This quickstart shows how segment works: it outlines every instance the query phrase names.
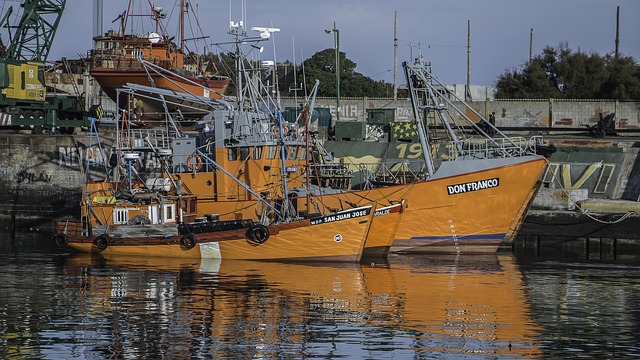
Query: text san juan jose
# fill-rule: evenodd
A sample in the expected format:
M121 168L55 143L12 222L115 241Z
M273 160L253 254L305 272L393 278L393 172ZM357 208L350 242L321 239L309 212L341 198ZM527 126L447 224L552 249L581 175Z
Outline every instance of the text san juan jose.
M353 209L334 214L321 217L313 219L311 219L311 225L316 225L350 219L367 216L369 215L371 210L371 206Z

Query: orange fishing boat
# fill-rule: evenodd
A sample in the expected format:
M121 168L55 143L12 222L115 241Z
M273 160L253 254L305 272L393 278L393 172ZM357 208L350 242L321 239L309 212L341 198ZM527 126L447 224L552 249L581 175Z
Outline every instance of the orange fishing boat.
M326 187L334 179L348 178L348 172L343 165L328 161L319 141L312 141L308 131L314 100L309 101L297 123L286 123L273 103L256 105L256 101L245 101L242 96L260 81L250 76L256 69L244 69L248 61L237 50L238 83L248 88L238 88L237 105L218 108L197 124L198 135L173 138L167 149L168 155L160 162L171 171L163 171L162 180L172 184L177 194L197 197L197 210L183 214L185 205L177 213L181 216L205 217L211 215L223 221L243 219L268 223L279 221L283 213L304 218L312 218L318 214L334 213L374 204L383 207L404 203L391 251L402 252L491 253L512 234L526 212L546 162L535 150L540 139L509 138L496 129L499 138L491 137L475 123L458 124L445 105L452 102L437 89L445 89L430 72L420 58L415 64L404 64L415 120L420 136L426 171L425 180L364 190L339 189ZM433 154L438 139L443 139L444 157ZM122 143L134 144L149 142L147 134ZM127 209L122 217L130 219L135 213ZM139 146L132 146L124 152L143 151ZM441 126L437 129L430 120L440 120ZM94 211L85 215L97 218L102 216ZM157 148L151 147L145 151L156 154Z
M112 30L100 37L94 38L95 46L91 53L92 65L90 72L105 93L122 108L134 108L133 119L148 122L164 119L165 110L162 103L148 97L129 98L124 96L118 96L117 90L130 83L160 88L211 99L220 99L224 94L230 81L228 77L205 73L203 64L199 64L199 55L187 52L182 29L178 45L166 32L162 21L166 16L163 9L153 5L151 1L147 0L150 13L140 14L133 14L134 1L130 0L127 10L120 17L122 26L118 31ZM127 26L133 27L133 18L146 17L152 19L153 25L152 30L142 34L127 33ZM205 114L174 104L169 111L175 112L180 110L182 116L193 118ZM185 2L181 0L180 5L180 24L184 24ZM153 72L145 62L156 68Z
M337 178L346 172L342 165L313 162L323 155L317 146L312 153L305 150L305 142L295 138L296 132L285 133L286 160L282 169L275 160L279 157L276 145L281 140L280 127L274 125L274 132L266 131L252 138L246 130L253 126L250 122L236 122L234 129L246 131L235 136L232 131L221 134L216 132L238 116L216 113L209 128L213 130L206 141L208 153L198 152L199 162L189 164L186 151L180 166L184 169L176 172L172 175L198 196L200 211L218 213L221 218L231 219L240 216L256 216L255 196L231 181L220 172L206 169L214 169L213 162L239 177L259 193L268 193L272 198L288 199L299 212L337 211L356 206L362 206L372 201L382 205L393 205L405 200L405 208L393 242L392 251L404 252L481 253L494 253L503 241L511 240L538 188L538 183L547 160L535 152L540 139L508 138L497 129L500 138L490 137L473 123L463 131L479 130L479 136L458 137L448 132L454 128L452 120L444 114L443 99L421 99L424 94L437 92L428 89L433 76L426 71L423 64L405 64L415 109L414 115L421 130L426 125L424 108L436 113L428 116L442 119L446 133L442 137L450 141L443 147L447 152L436 160L425 129L422 132L426 179L408 184L393 185L363 190L338 191L321 186L327 182L320 178ZM274 189L274 184L285 180L290 191L286 194ZM280 172L287 174L286 179L278 176ZM196 146L192 145L191 151L196 155ZM317 180L310 187L308 179ZM306 126L303 120L298 126Z
M388 252L402 214L403 202L390 206L378 206L373 203L360 207L353 207L343 211L299 214L286 202L269 201L215 163L217 172L223 173L245 191L251 194L270 213L264 217L242 211L232 220L221 220L218 214L210 213L203 215L199 199L178 177L171 176L142 179L133 166L141 159L140 153L132 151L122 152L118 146L111 159L115 161L103 180L84 182L81 221L63 220L56 221L54 240L59 247L68 247L79 252L105 255L126 255L160 257L257 260L320 261L337 261L358 262L362 256L385 256ZM103 166L107 160L88 158L93 154L104 155L102 148L88 153L86 174L89 179L98 176L90 165ZM195 153L185 161L190 172L201 169L201 157ZM130 137L134 132L128 130L116 133L117 144L137 143ZM174 154L189 142L189 138L178 138L174 144ZM160 157L164 169L170 154L156 149L155 154ZM287 168L280 164L279 169Z

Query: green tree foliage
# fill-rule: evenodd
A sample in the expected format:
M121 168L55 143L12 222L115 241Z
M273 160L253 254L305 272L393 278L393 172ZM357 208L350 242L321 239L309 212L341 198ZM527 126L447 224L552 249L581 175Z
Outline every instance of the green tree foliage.
M573 52L565 42L557 47L545 47L540 55L535 56L530 62L523 65L521 69L511 69L499 76L496 85L496 98L547 98L570 99L616 99L621 100L640 99L640 67L632 57L621 56L617 58L611 55L601 56L597 54L588 54L581 51Z
M393 97L393 89L392 85L383 81L377 81L355 71L356 63L346 57L345 53L340 52L340 97ZM318 92L318 96L332 97L336 97L336 76L335 49L326 49L316 53L308 59L303 62L304 76L306 83L307 91L311 90L315 83L316 79L320 81ZM298 71L298 83L303 83L302 71Z
M306 86L307 93L313 88L316 79L320 81L318 92L319 97L336 97L335 56L335 49L326 49L315 54L296 67L289 61L282 62L277 64L277 76L278 88L282 96L293 96L295 87ZM355 71L356 63L346 57L345 53L340 52L340 91L340 97L393 97L393 85L382 81L377 81ZM231 82L225 94L229 95L235 95L236 91L235 55L226 53L205 55L204 59L209 65L207 69L208 73L231 77ZM268 80L272 80L270 71L264 71L262 75ZM259 64L246 64L257 69ZM300 90L299 95L305 93Z

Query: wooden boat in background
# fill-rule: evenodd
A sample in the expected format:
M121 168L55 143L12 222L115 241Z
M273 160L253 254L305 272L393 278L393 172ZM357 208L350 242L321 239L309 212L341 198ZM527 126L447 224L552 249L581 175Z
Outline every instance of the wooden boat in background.
M153 120L164 120L165 110L162 103L146 97L130 98L121 95L119 100L117 90L129 83L155 87L212 99L220 99L224 94L230 81L228 77L206 73L203 66L199 62L199 55L192 53L186 54L184 34L180 34L180 41L176 44L166 32L162 20L165 16L164 10L147 0L149 13L143 14L130 13L135 7L134 0L129 0L128 11L120 15L121 27L118 31L111 30L103 36L94 38L95 45L91 53L92 65L90 74L98 83L107 96L124 108L130 108L135 110L133 114L135 120L143 121L151 125ZM127 26L133 27L132 18L148 17L152 19L153 30L143 34L127 33ZM193 118L200 113L189 114L190 109L175 105L169 110L173 112L179 111L189 118ZM150 71L139 60L143 60L166 72ZM184 1L180 1L180 23L184 22Z

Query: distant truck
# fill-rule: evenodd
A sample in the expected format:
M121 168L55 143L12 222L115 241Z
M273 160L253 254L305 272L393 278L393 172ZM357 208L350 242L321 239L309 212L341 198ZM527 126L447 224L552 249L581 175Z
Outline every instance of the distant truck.
M82 101L74 96L48 96L45 83L44 64L49 53L50 47L65 6L66 0L24 0L21 5L23 9L22 16L16 26L9 23L14 8L9 7L0 20L0 27L8 30L11 41L7 46L0 40L0 128L22 128L29 127L35 133L41 133L43 129L65 133L73 133L76 127L89 126L88 115L98 119L100 107L95 107L94 115L84 111Z
M73 133L75 128L89 125L87 118L89 114L83 110L82 102L76 97L64 95L47 95L44 79L44 64L35 62L16 62L5 59L0 59L0 127L5 128L31 128L33 133L41 133L43 129L64 133ZM95 118L100 114L94 114Z

